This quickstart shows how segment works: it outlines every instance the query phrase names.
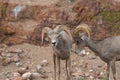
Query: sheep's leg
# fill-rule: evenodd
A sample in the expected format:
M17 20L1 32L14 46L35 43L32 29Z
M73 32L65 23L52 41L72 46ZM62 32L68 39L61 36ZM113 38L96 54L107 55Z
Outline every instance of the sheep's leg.
M54 80L56 80L56 57L57 56L53 55L53 59L54 65Z
M69 57L67 60L66 58L66 69L67 75L67 79L69 80L73 79L71 77L71 61Z
M105 80L109 80L110 70L110 63L108 61L107 66L107 79Z
M71 59L69 57L68 61L69 73L70 80L72 80L71 68Z
M116 80L116 69L115 64L115 60L111 61L110 65L111 63L111 67L113 75L113 79Z
M70 80L72 80L72 76L71 69L71 58L69 58L69 72Z
M57 61L58 67L58 80L60 80L60 75L61 71L60 70L60 59L61 58L57 57Z
M66 59L66 65L65 63L66 67L66 71L67 75L67 80L69 80L68 68L68 59Z

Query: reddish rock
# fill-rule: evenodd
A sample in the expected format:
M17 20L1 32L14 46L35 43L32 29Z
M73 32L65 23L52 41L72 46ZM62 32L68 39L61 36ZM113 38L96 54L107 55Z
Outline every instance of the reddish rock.
M40 14L39 12L38 10L39 15L38 13L38 15L35 15L34 17L38 22L40 24L36 25L36 27L33 32L30 32L30 36L28 36L28 37L30 41L30 43L37 44L38 45L42 45L40 44L41 42L41 32L43 28L47 26L52 28L56 26L53 26L53 23L55 25L59 24L63 24L67 23L68 17L69 16L65 13L66 12L60 9L60 8L56 6L53 6L49 8L44 7L46 8L44 10L43 8L40 12ZM43 40L45 41L43 45L45 45L49 43L49 41Z
M84 73L82 72L76 72L71 74L73 75L71 76L84 76Z
M6 44L10 46L11 45L20 44L24 42L24 40L20 38L14 37L10 37L6 40L8 41L5 41L5 45Z
M25 68L19 68L17 72L21 74L23 74L28 70Z
M24 79L20 76L16 76L18 77L14 77L13 80L26 80Z
M11 35L16 33L14 32L16 32L14 27L10 26L12 27L8 26L10 27L6 27L5 30L5 34L7 35Z
M3 66L7 66L11 61L11 59L6 57L2 57L2 64Z
M44 74L43 73L40 77L44 79L48 78L48 76Z

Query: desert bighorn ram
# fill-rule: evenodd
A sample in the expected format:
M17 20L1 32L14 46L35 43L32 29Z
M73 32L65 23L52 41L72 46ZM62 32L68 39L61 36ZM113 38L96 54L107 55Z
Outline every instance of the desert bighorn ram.
M88 25L83 23L81 24L77 27L76 28L73 33L73 37L76 45L75 46L75 52L78 53L82 50L85 46L89 48L94 52L95 52L96 55L100 57L103 61L107 63L107 80L109 80L110 71L110 67L111 68L113 75L113 79L116 80L116 71L115 62L120 60L120 36L116 36L110 37L98 42L96 42L91 39L90 38L90 29Z
M54 79L56 80L56 61L57 59L58 71L58 80L60 80L60 60L66 60L66 64L64 65L66 65L67 79L67 80L71 80L71 66L70 55L70 51L72 47L72 36L68 28L64 25L58 25L56 28L52 29L48 27L44 27L42 31L42 40L41 40L43 44L43 42L44 34L47 33L47 36L50 38L53 50L53 55L54 69Z

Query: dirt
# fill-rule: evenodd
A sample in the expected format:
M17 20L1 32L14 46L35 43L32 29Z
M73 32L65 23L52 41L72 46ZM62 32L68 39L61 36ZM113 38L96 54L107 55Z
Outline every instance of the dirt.
M85 53L89 53L90 54L77 55L73 53L71 53L71 58L72 70L72 74L74 79L72 80L105 80L103 79L105 75L106 74L104 74L106 70L106 65L100 58L95 56L93 52L92 52L88 49L84 49L86 50ZM40 77L38 80L54 80L53 77L54 72L52 71L54 70L53 66L53 62L52 51L53 53L51 46L42 47L34 45L28 43L25 43L21 44L10 46L10 48L21 48L19 49L23 50L22 56L20 61L23 65L20 67L29 67L28 71L33 72L36 70L36 66L39 65L41 65L41 63L43 60L47 60L48 61L48 65L44 66L43 69L45 71L45 75L49 77L44 79ZM39 23L37 21L31 20L25 19L27 20L23 20L16 22L11 22L9 23L15 26L15 28L19 28L16 35L15 36L21 37L26 39L26 35L25 34L29 35L29 32L34 30L35 26ZM0 64L0 80L6 80L12 78L15 71L16 72L19 68L21 68L16 66L16 63L11 63L6 66L2 66L4 65ZM10 0L10 3L30 5L47 5L47 6L58 3L61 0L51 0L53 1L47 0L26 0L28 1L23 0L19 0L13 1L15 0ZM65 63L65 61L61 61L61 80L66 80ZM120 64L118 61L116 65L117 69L117 80L119 80L120 78L119 73L120 75L120 69L119 71ZM67 0L64 3L64 1L59 5L62 5L62 3L66 6L62 8L66 10L67 10L67 5L64 4ZM94 79L90 79L91 75ZM87 78L88 79L84 79L84 76ZM83 79L79 79L79 78L83 78ZM110 79L112 80L112 78ZM37 80L36 78L35 80ZM68 11L69 13L69 10ZM99 78L101 79L98 79Z
M48 6L56 3L60 1L58 0L51 0L53 1L45 0L25 0L27 1L23 0L19 0L13 1L15 0L9 0L10 3L14 3L17 4L15 3L19 4L32 5L47 5Z
M36 70L37 65L40 65L43 60L47 60L48 61L48 65L42 68L47 72L45 74L49 77L45 79L41 78L37 79L40 80L53 80L53 72L54 68L53 70L52 50L51 46L46 47L42 47L33 45L27 43L23 43L23 44L11 46L10 48L18 48L24 51L22 54L23 57L22 57L20 62L24 65L21 67L27 67L25 66L29 67L29 71L32 72ZM90 72L89 72L90 70L94 70L96 71L91 72L95 74L93 76L99 77L98 76L100 75L96 75L101 72L105 72L106 68L106 66L104 62L102 61L97 57L95 57L95 59L90 58L95 55L94 54L90 52L90 54L82 56L79 55L79 56L73 53L71 53L71 57L72 71L73 77L78 76L78 74L79 74L77 70L83 69L84 72L81 73L85 73L87 75L88 73L88 76ZM5 66L0 65L0 73L1 71L0 76L0 80L5 80L5 79L13 77L13 73L17 71L20 68L16 66L16 63L12 63ZM65 80L66 76L65 71L65 61L61 61L61 79L64 80ZM118 62L117 65L117 74L118 76L120 72L119 68L120 66ZM86 78L88 79L82 79L85 80L90 80L90 77ZM120 79L119 75L118 77L117 75L118 79L118 80ZM97 67L100 65L102 67ZM94 73L95 72L97 72L99 73ZM102 77L105 75L100 76ZM76 80L78 79L73 79ZM93 79L96 80L98 79ZM79 77L81 77L80 75ZM91 75L93 74L90 74Z
M33 71L35 70L37 65L40 65L43 60L47 60L49 64L45 67L44 68L45 72L46 71L48 78L44 80L53 80L53 66L52 53L52 49L49 45L49 47L43 47L32 45L25 43L23 44L11 46L11 48L19 48L23 50L25 52L21 54L23 55L21 56L25 56L21 59L20 63L21 61L23 64L22 68L23 67L29 66L27 67L29 67L29 71ZM94 69L96 69L98 65L102 63L103 67L104 66L106 65L98 58L94 61L95 60L88 60L88 56L83 57L75 55L74 53L71 53L71 58L72 64L73 68L72 66L72 70L75 74L75 68L79 68L79 65L83 65L84 66L87 62L89 66L90 65L94 67ZM19 67L17 67L15 63L11 63L13 64L9 64L8 66L4 66L0 65L1 68L0 71L2 75L0 75L1 79L0 80L4 80L8 77L9 79L9 76L12 77L9 75L13 75L13 73L17 71ZM65 64L64 66L65 62L66 61L61 61L61 66L62 74L61 76L62 80L65 79ZM81 64L80 63L81 61L85 61ZM96 60L98 61L96 64ZM98 70L102 70L100 69L98 68ZM44 79L40 79L38 80L42 80ZM76 65L73 65L74 63ZM6 74L10 74L8 75Z

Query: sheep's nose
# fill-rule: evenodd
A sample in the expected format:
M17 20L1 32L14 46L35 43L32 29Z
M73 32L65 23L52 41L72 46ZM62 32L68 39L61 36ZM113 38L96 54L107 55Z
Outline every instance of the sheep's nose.
M56 42L52 42L52 45L55 46L56 44Z

